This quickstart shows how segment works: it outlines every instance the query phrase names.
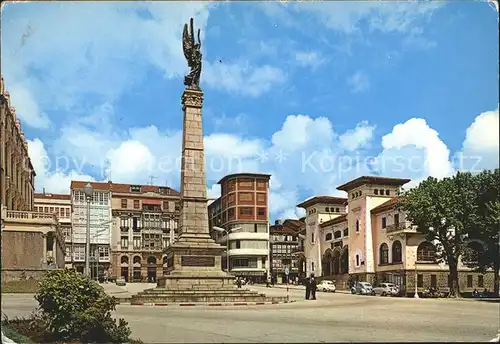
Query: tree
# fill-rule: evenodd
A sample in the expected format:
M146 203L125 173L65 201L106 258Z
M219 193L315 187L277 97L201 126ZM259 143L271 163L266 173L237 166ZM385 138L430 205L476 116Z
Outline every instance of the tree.
M417 187L404 192L398 203L401 210L406 213L407 218L426 239L434 244L436 249L436 261L448 263L450 274L450 296L460 297L458 266L460 257L463 253L466 245L467 233L475 222L476 214L474 179L472 173L459 173L457 175L439 180L431 177L421 183Z
M475 176L476 207L475 219L476 223L469 229L469 239L479 239L485 246L481 249L468 248L464 251L464 261L467 261L469 266L484 274L489 269L493 269L494 273L494 287L495 295L498 295L500 280L499 274L500 266L500 238L499 234L500 222L500 169L491 170L487 170L480 173Z

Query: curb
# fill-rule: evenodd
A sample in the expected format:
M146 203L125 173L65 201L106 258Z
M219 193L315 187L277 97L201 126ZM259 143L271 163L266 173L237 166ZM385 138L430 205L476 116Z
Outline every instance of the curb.
M129 303L121 303L121 305L142 306L160 306L164 307L168 306L173 307L182 307L205 306L215 306L220 307L241 306L245 306L264 305L293 303L296 300L289 300L291 301L279 302L275 301L269 302L244 302L222 303L137 303L133 304Z

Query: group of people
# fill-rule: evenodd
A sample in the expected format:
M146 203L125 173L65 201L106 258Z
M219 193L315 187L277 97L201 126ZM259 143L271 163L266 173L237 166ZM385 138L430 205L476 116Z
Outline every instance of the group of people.
M314 275L315 274L311 273L310 277L305 279L304 284L305 282L306 292L305 298L306 300L313 299L311 300L316 300L316 297L317 283L314 277Z

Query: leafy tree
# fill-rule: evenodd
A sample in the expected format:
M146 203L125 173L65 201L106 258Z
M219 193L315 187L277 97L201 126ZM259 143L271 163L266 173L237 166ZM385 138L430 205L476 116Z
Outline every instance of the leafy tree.
M476 209L474 183L473 174L459 172L456 176L439 180L430 176L417 187L404 192L398 203L401 210L405 212L408 220L425 236L426 240L435 244L436 250L436 261L448 263L450 274L450 296L460 297L458 266L459 260L464 251L466 245L467 233L475 222L476 216Z
M500 169L483 171L475 176L475 190L476 194L475 223L469 230L469 239L478 239L484 244L484 248L478 249L471 247L465 250L463 260L468 262L468 265L483 273L489 269L493 269L495 282L494 287L495 295L498 295L499 291L500 249L500 238L499 234L500 224Z
M115 298L106 295L102 287L85 275L67 270L49 270L40 283L39 293L35 296L43 313L47 317L47 329L58 336L60 340L77 340L82 342L103 343L122 343L129 342L130 330L125 320L119 318L118 323L112 318L111 313L115 308L117 303Z

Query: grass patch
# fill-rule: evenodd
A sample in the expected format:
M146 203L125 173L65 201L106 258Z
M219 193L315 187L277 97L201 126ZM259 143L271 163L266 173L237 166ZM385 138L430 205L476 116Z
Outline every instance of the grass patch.
M30 339L22 334L19 333L12 329L7 325L2 324L2 330L5 336L17 343L30 344L35 344L35 342Z
M27 279L29 280L17 281L2 282L1 287L1 292L4 293L38 293L39 288L38 281L33 279Z

